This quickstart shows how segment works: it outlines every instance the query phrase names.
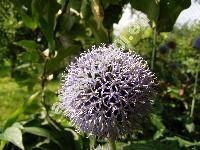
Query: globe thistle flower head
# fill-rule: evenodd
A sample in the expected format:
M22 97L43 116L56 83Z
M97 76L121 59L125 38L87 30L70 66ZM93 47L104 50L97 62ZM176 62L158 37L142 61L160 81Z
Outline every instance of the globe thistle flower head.
M69 73L64 74L61 87L59 91L60 106L64 113L73 123L79 130L87 133L90 135L94 135L100 138L107 138L114 139L131 131L138 127L147 116L153 102L152 97L154 94L155 80L155 76L149 69L146 62L138 55L134 53L132 54L123 52L121 49L117 48L113 45L107 46L103 45L97 48L93 47L91 51L83 53L77 58L71 64L68 70L65 70Z
M199 52L200 50L200 37L197 37L194 42L193 44L193 48L198 50Z
M168 46L166 45L161 45L159 48L160 53L163 54L167 53L169 50Z
M174 63L170 63L169 66L171 69L176 70L181 66L177 63L173 62Z
M174 49L176 49L176 42L172 40L170 42L169 40L166 44L169 48Z

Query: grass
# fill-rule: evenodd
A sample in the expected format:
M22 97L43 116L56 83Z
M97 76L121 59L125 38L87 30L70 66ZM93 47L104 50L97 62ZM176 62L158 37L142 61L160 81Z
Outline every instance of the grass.
M0 67L0 128L2 127L5 120L13 113L14 113L17 108L24 103L24 102L28 97L34 93L33 91L29 91L27 87L25 86L20 85L14 80L16 79L11 78L9 72L10 72L9 68L10 68L9 66L5 67L6 66L2 67L4 68ZM58 86L58 82L50 82L48 86L48 90L55 91L57 91L59 84ZM38 84L35 86L34 91L39 90L40 88L39 82L38 80ZM55 96L53 100L54 102L55 100Z
M5 121L17 108L17 107L21 105L26 97L28 96L28 91L26 87L20 87L12 78L8 77L1 77L0 80L0 114L0 126L2 126L4 120Z

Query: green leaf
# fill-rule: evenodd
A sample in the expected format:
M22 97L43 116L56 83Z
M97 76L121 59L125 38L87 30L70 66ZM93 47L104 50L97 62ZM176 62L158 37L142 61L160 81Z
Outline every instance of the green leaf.
M73 16L69 14L65 13L64 15L60 16L59 20L60 18L59 25L59 34L60 32L63 36L66 32L67 34L72 28L76 20L75 21L75 16Z
M14 44L22 47L28 51L32 51L36 49L37 49L38 46L36 42L32 40L20 40L22 41L14 42Z
M165 133L166 128L162 122L162 119L160 118L161 117L154 114L152 114L151 117L151 121L153 125L157 128L157 130L153 137L154 141L155 140L163 136L164 131Z
M159 17L157 23L157 30L160 32L164 32L162 31L168 32L172 30L175 22L177 19L182 10L186 9L187 8L191 5L191 0L161 0L160 3L160 8Z
M93 149L96 143L96 138L92 136L89 137L90 145L90 149Z
M133 144L128 145L123 147L123 150L178 150L180 149L177 142L175 141L167 141L163 142L157 141L143 141L141 142L140 142Z
M115 23L118 23L119 19L120 20L122 12L122 10L124 3L119 3L121 4L113 5L107 5L109 6L105 9L104 10L104 17L103 24L107 29L112 31L113 27L114 22Z
M45 36L47 41L48 41L49 47L52 51L55 47L54 32L54 31L56 23L56 15L58 11L61 6L58 4L56 0L49 0L45 1L41 0L33 0L32 3L31 8L32 6L32 13L35 19L39 24L41 28L41 29Z
M79 138L79 135L73 130L69 128L65 128L65 131L70 132L73 134L74 138L74 140L77 140L78 142Z
M24 64L17 66L15 70L20 70L21 69L28 68L32 65L29 63L24 63Z
M160 32L168 32L172 30L176 20L181 12L183 10L189 7L191 3L191 0L131 0L130 2L132 7L145 13L151 21L151 22L155 22L157 29Z
M3 135L4 139L12 143L21 149L25 149L24 148L22 140L22 133L20 129L14 126L12 126L8 128L4 131Z
M3 134L1 132L0 136L0 140L1 140L5 139L3 138Z
M91 2L91 6L95 21L96 21L97 25L97 29L99 29L103 21L104 15L104 11L101 4L100 0L92 0Z
M39 20L41 29L44 34L45 37L48 42L48 45L50 49L51 50L55 48L54 32L55 31L51 30L51 28L48 24L44 18L40 17Z
M23 131L26 132L39 136L45 137L56 143L61 149L62 147L62 146L59 142L54 136L54 133L51 131L44 128L38 127L24 127Z
M191 133L195 131L195 124L192 122L189 123L189 122L185 124L185 126L188 132Z
M89 0L82 0L81 8L80 9L80 13L82 18L85 19L89 18L89 17L91 14L91 9Z
M152 22L157 22L157 20L159 16L159 4L158 0L131 0L130 3L132 7L145 13Z
M177 141L179 143L180 147L184 147L182 146L187 147L196 146L200 146L200 142L191 142L181 138L177 136L173 136L175 137L166 137L165 140L162 141Z
M20 13L24 24L25 26L32 29L33 30L35 30L37 28L37 24L34 19L35 18L33 18L29 16L25 13L21 11L21 13Z
M61 63L63 62L66 57L73 55L78 54L78 51L79 53L81 47L78 45L72 45L72 46L66 49L60 49L58 52L57 56L53 59L52 58L48 65L48 73L52 72L60 68L61 67Z
M87 24L92 31L93 34L98 44L99 43L108 43L109 41L108 34L106 30L103 26L103 23L102 25L101 23L99 28L98 25L94 20L93 18L90 18L88 22L87 23Z
M0 149L3 150L3 149L7 142L3 139L3 136L0 142Z
M46 4L46 1L40 0L33 0L31 4L31 9L33 17L38 23L39 25L40 21L39 23L39 18L43 16L42 15L46 14L45 13L44 8Z
M122 150L123 148L124 147L130 144L127 143L119 142L114 143L116 144L116 149L118 150Z

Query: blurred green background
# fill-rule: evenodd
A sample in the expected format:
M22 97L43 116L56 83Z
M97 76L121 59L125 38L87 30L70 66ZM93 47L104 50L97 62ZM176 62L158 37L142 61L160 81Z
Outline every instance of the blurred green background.
M95 137L89 137L83 133L78 133L69 121L60 114L55 114L52 108L58 99L57 92L59 88L61 75L72 59L82 52L87 51L92 45L109 44L118 39L125 44L125 51L135 51L143 57L148 62L150 67L158 78L159 84L157 97L148 121L138 130L131 134L125 135L116 142L117 149L132 150L178 150L191 149L196 150L200 149L200 105L199 74L200 68L199 64L200 60L200 42L195 44L195 40L200 36L200 23L197 22L189 25L174 26L175 22L181 11L189 7L191 3L190 0L161 0L159 1L153 0L47 0L1 0L0 3L0 114L0 149L8 150L23 149L71 150L76 149L106 149L107 145L106 139L96 140ZM132 35L129 31L130 28L134 28L135 23L140 24L140 19L130 23L124 28L120 29L119 36L113 34L113 24L119 22L123 12L123 6L129 2L134 15L137 9L145 13L150 21L145 27L140 26L139 33ZM133 38L127 42L123 39L129 39L130 35Z

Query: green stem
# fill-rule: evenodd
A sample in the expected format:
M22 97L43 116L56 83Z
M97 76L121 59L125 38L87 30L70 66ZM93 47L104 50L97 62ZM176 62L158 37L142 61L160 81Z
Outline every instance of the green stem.
M57 125L56 123L50 115L49 116L48 106L46 102L45 96L45 92L47 84L47 71L48 61L50 60L46 59L44 65L42 77L41 86L42 100L42 104L45 110L46 114L46 118L48 122L52 125L58 130L60 131L60 129Z
M154 33L153 38L153 49L152 53L151 66L151 70L154 70L154 66L156 54L156 48L157 48L156 44L157 38L157 34L156 27L153 28Z
M45 98L45 89L47 80L46 77L47 68L48 60L45 60L43 72L42 76L41 85L42 100L42 103L47 113L48 116L48 110Z
M115 141L114 141L110 139L109 142L109 150L116 150L116 148Z
M193 92L193 96L191 108L190 116L192 119L193 116L195 104L196 99L196 95L198 82L198 76L200 65L200 59L199 61L200 57L199 55L198 64L196 70L195 80Z

